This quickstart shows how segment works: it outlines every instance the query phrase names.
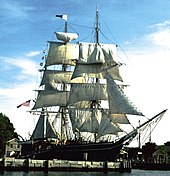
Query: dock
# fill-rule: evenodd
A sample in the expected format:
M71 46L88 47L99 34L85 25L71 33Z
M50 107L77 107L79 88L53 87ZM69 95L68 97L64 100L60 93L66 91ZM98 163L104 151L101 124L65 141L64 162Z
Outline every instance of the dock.
M51 160L43 160L25 159L5 158L4 158L0 160L0 173L2 173L5 171L21 171L25 172L34 171L43 171L47 173L49 171L74 171L81 172L101 172L105 173L110 172L131 172L131 163L128 161L109 162L105 161L98 162L94 161L79 161L63 160L59 160L55 159Z

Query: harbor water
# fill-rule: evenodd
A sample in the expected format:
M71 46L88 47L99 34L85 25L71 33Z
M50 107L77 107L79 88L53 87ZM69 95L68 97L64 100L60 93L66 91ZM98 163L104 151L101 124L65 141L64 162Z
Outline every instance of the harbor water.
M2 175L3 176L170 176L170 171L160 171L142 170L132 170L132 172L130 173L126 173L110 172L106 174L105 174L98 172L50 172L46 173L42 172L31 172L27 173L23 172L4 172L4 174L0 174L0 176Z

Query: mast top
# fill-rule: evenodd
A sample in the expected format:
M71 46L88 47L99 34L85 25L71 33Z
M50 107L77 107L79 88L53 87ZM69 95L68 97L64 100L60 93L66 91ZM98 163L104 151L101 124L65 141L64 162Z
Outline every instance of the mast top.
M99 16L98 18L99 14L97 7L96 9L96 25L95 29L96 39L96 44L99 44Z
M63 18L61 19L65 20L65 25L64 32L66 33L68 31L67 26L67 19L68 19L67 15L56 15L56 17Z

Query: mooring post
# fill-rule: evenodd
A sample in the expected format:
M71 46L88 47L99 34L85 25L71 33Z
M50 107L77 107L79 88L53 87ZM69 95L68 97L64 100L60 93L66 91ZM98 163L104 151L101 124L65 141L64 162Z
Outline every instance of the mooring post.
M45 160L44 163L44 172L47 173L48 173L48 160Z
M103 164L103 173L106 174L108 173L108 161L104 161Z
M4 174L5 161L5 158L2 158L1 162L0 160L0 174Z
M26 158L23 164L23 171L25 172L29 172L29 158Z
M124 171L124 165L123 161L120 161L120 167L119 165L120 169L119 167L120 171L121 172L123 173Z

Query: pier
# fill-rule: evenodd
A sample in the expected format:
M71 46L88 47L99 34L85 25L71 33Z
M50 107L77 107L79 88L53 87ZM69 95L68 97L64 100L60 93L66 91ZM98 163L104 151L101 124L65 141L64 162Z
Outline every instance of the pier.
M131 172L131 163L128 161L109 162L105 161L98 162L90 161L80 161L60 160L55 159L51 160L43 160L25 159L5 158L4 158L0 160L0 173L2 173L5 171L22 171L26 172L33 171L42 171L46 172L51 171L70 171L89 172L101 172L105 173L110 172Z

